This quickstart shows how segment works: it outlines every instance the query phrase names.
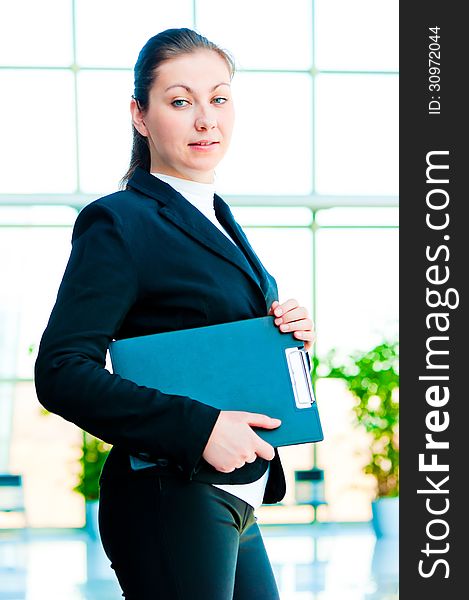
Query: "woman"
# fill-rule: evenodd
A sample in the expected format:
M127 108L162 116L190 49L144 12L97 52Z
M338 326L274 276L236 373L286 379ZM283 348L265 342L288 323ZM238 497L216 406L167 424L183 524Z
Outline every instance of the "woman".
M131 165L125 177L125 189L90 203L78 215L72 235L72 251L51 316L42 338L35 369L38 398L44 406L113 446L101 474L99 525L102 542L127 600L167 599L246 600L278 598L277 587L254 514L259 504L280 502L285 493L285 480L277 451L253 432L252 427L277 428L280 422L269 415L215 409L189 397L169 394L137 385L105 370L105 356L110 340L270 315L281 331L290 331L310 349L313 341L312 322L294 298L279 304L275 280L263 267L226 203L214 193L214 170L228 149L235 119L230 84L235 69L230 55L190 29L169 29L151 38L141 50L135 68L135 90L130 104L134 138Z

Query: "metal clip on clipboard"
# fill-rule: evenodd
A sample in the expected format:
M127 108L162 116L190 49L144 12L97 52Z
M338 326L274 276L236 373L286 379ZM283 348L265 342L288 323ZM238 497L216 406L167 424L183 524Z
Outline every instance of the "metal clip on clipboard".
M296 407L300 409L310 408L315 401L314 393L312 387L310 374L308 366L308 359L305 348L293 347L285 349L286 358L294 394Z

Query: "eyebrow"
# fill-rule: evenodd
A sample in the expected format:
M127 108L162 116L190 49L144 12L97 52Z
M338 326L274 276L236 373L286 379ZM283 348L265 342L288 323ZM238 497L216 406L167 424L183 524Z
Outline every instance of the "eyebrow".
M178 83L179 84L174 84L165 89L165 93L166 92L172 88L177 87L181 87L185 89L190 93L194 92L193 91L190 87L184 84ZM230 86L230 84L229 83L221 82L213 87L210 91L212 92L216 90L219 86L224 85Z

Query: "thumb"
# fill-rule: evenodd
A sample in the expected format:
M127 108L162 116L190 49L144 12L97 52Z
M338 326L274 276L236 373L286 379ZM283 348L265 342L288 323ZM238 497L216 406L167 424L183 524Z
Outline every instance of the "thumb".
M272 418L264 414L246 412L246 421L250 426L259 427L270 429L276 428L281 425L281 420L276 418Z

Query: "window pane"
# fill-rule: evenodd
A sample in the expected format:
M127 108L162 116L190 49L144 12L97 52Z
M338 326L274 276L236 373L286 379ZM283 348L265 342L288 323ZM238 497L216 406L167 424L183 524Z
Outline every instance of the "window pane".
M276 279L279 293L279 301L283 302L289 298L294 298L312 314L312 277L313 267L312 232L308 229L303 229L245 228L244 230L253 248L270 274Z
M72 43L72 0L17 0L10 2L3 0L0 5L0 62L4 65L27 66L68 66L73 62Z
M316 185L318 193L327 194L379 194L398 195L398 77L391 75L319 75L317 79L316 92L315 151Z
M260 225L265 226L269 225L274 226L276 225L283 226L293 225L298 226L307 226L311 224L312 220L312 212L309 208L297 207L286 208L282 207L242 207L236 206L231 208L236 220L243 226L251 226Z
M133 68L140 50L149 38L163 30L174 27L192 27L192 0L182 0L162 3L151 0L140 0L134 5L125 0L76 0L77 56L77 62L81 66L124 67Z
M1 226L3 222L4 208L0 209L0 254L3 258L1 265L0 316L0 362L2 366L0 373L4 377L14 377L31 378L33 374L33 362L40 338L45 327L54 303L61 278L70 252L71 226L76 217L76 211L70 208L60 207L58 211L62 225L54 227L15 227ZM28 208L23 208L25 215L29 212ZM8 208L5 221L9 221ZM45 212L51 214L51 209L47 208ZM27 219L33 224L30 214ZM35 352L30 351L31 346Z
M236 113L236 122L230 148L226 156L217 168L217 181L224 187L219 191L233 194L307 194L311 192L311 180L312 160L311 137L312 126L311 109L312 96L310 76L301 74L261 74L239 73L234 77L232 86Z
M241 0L220 2L219 0L198 0L196 4L197 27L207 37L233 54L238 68L243 69L253 68L260 69L310 69L312 60L312 29L311 0L298 0L292 5L280 0Z
M369 350L375 345L382 342L384 338L397 336L398 307L398 231L393 229L335 229L320 229L317 233L317 351L319 356L323 356L334 346L344 355L357 350Z
M316 68L324 70L357 70L398 71L398 19L399 4L397 0L342 0L315 0L315 58Z
M0 193L61 193L73 192L76 187L76 164L73 77L69 71L0 70L0 89L5 90L0 96L0 138L3 142L0 146L0 163L2 167L2 176L0 180Z
M53 226L65 226L73 223L77 215L76 210L68 206L43 206L39 205L25 206L0 206L0 227L5 227L6 225L25 226L29 225L34 226L48 225ZM2 229L0 229L0 238L2 234Z
M85 519L84 498L72 490L77 483L77 477L80 467L79 460L81 452L82 431L73 424L54 414L43 414L35 392L34 382L21 382L13 385L0 383L0 395L5 396L2 389L8 386L13 408L13 418L11 423L8 468L11 472L22 474L24 484L25 502L29 525L33 527L83 527ZM49 598L66 596L49 594Z
M347 522L352 521L366 521L371 519L371 502L374 498L373 478L363 472L362 468L369 451L369 437L362 431L352 425L354 418L353 409L354 401L352 395L345 389L344 382L336 379L318 379L316 386L316 395L324 436L324 440L316 445L318 465L325 471L325 495L328 505L324 508L327 521Z
M317 233L317 338L316 349L320 358L332 348L336 348L341 358L356 351L366 351L386 339L396 339L398 323L398 229L360 229L319 229ZM318 463L325 470L326 496L329 503L327 510L328 519L339 521L367 520L371 518L370 503L374 496L373 481L361 471L369 451L369 440L363 431L352 427L354 401L341 380L320 379L316 386L316 394L324 432L324 441L318 444Z
M325 226L398 226L399 216L399 209L389 207L365 207L367 208L355 207L351 208L347 207L337 207L320 210L316 213L316 221L318 225Z
M132 131L130 108L130 102L133 89L133 77L130 71L118 72L106 71L108 72L89 71L80 73L78 77L78 103L80 146L80 189L87 193L108 193L116 190L120 179L126 172L131 157Z
M77 212L68 207L14 207L0 207L0 245L1 267L0 308L0 377L8 379L14 377L32 379L34 362L40 338L49 318L70 251L71 227ZM76 426L55 415L43 415L36 396L33 381L12 383L0 380L0 468L23 474L26 506L29 524L34 527L81 527L84 521L83 499L73 491L79 466L81 432ZM20 222L21 216L31 227L11 227L7 223ZM56 226L43 226L48 216Z

